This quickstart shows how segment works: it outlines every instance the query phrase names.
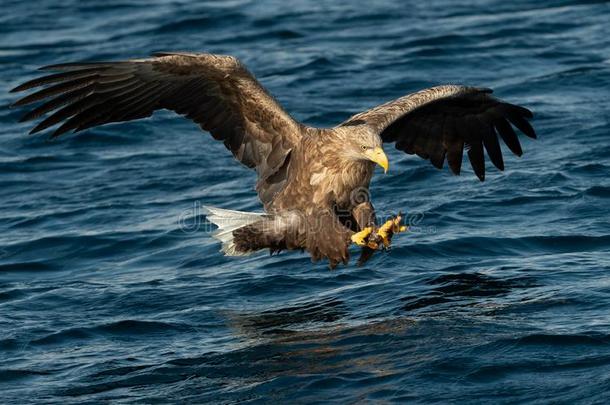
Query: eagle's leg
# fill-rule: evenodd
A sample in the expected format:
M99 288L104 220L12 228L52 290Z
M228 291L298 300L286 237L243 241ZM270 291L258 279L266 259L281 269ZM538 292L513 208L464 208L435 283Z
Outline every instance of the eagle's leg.
M352 242L362 247L362 250L358 261L358 265L362 265L371 258L377 247L368 246L372 236L375 232L376 224L376 218L373 205L368 200L357 205L352 211L352 215L357 222L359 231L353 234L351 238Z
M366 201L359 204L352 209L352 216L356 221L358 232L354 233L351 237L352 242L360 246L366 246L370 235L374 230L376 225L374 208L370 202Z
M375 211L373 205L368 201L359 204L355 206L352 210L352 215L356 221L359 229L362 230L368 227L374 227L376 224Z
M340 263L348 264L349 258L349 250L351 230L345 227L333 211L320 209L314 212L306 217L306 229L305 248L310 252L313 262L323 259L328 259L330 268L333 269Z

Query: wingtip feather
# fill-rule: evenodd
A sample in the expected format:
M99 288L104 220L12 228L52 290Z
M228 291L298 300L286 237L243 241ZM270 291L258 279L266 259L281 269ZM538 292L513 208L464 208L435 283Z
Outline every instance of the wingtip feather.
M27 85L27 83L23 83L9 90L9 93L15 93L23 91L29 88L29 87L25 86Z
M16 101L9 106L9 108L17 108L32 103L29 101L29 96L26 96Z
M37 126L33 128L28 132L28 135L32 135L37 133L44 129L45 128L38 128L38 126Z

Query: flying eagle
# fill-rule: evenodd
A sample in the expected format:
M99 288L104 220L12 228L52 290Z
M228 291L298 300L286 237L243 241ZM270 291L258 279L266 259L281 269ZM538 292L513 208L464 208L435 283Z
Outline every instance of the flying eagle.
M528 109L493 98L491 89L453 85L444 85L421 90L357 114L333 128L314 128L294 120L235 57L197 53L156 53L150 58L113 62L70 63L47 66L40 70L57 72L26 82L11 91L16 92L39 87L43 88L15 102L14 107L45 101L25 114L21 121L31 120L53 112L32 129L31 134L61 123L50 136L55 137L70 131L76 132L108 123L134 120L151 116L155 110L167 109L189 118L226 146L237 160L257 173L256 191L264 207L264 213L248 213L209 207L207 218L219 227L215 236L222 242L222 251L228 255L243 255L266 248L273 252L298 249L309 251L313 260L328 259L331 268L349 259L349 246L354 242L363 247L361 261L366 260L377 246L387 245L392 234L404 229L399 226L400 218L395 218L378 228L376 224L373 206L368 198L368 189L376 163L388 171L388 159L382 147L384 143L394 143L397 149L427 159L437 168L442 168L445 160L453 173L459 175L465 149L475 175L483 182L485 175L484 149L493 164L502 171L504 165L498 134L513 153L520 157L522 150L513 126L531 138L537 137L528 121L533 115Z

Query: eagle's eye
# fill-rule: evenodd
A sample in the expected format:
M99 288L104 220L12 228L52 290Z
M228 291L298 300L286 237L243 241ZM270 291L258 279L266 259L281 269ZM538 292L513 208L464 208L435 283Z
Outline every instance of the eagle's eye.
M364 151L368 148L364 145L361 145L361 149Z

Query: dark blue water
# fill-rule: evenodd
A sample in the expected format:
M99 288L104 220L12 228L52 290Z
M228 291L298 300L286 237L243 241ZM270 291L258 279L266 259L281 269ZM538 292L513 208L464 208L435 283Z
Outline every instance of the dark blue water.
M106 400L129 402L368 402L558 402L603 403L610 399L610 4L600 1L481 1L458 5L450 0L407 4L387 0L347 5L340 1L133 1L3 0L0 24L0 402L7 403L49 402L78 403ZM189 122L164 112L149 120L99 128L50 142L43 136L26 136L29 126L16 123L22 112L7 108L16 99L6 91L34 75L40 65L77 60L141 57L158 50L192 50L238 55L295 117L311 125L332 126L356 112L429 85L456 83L493 87L498 96L533 109L539 141L524 140L524 157L505 156L506 173L488 167L487 181L479 183L468 167L460 178L416 158L391 151L391 173L374 177L372 193L381 212L407 211L416 228L396 238L393 251L377 256L364 267L346 266L330 272L324 264L311 264L306 254L259 255L237 260L221 256L204 223L201 204L256 212L261 207L253 190L254 174L236 164L222 146Z

